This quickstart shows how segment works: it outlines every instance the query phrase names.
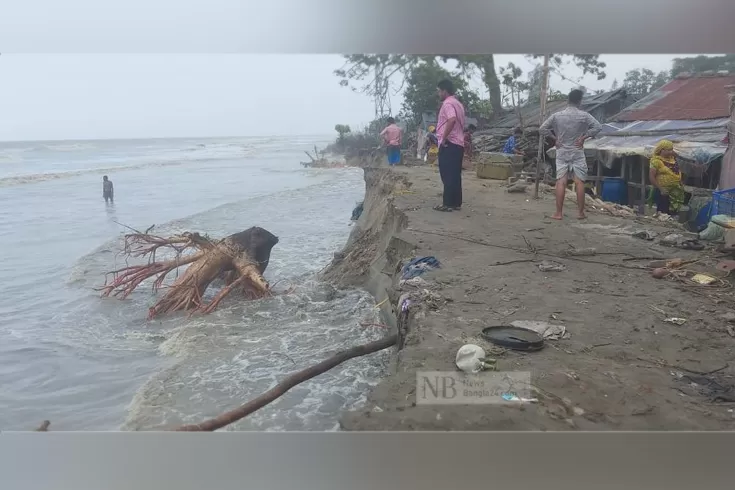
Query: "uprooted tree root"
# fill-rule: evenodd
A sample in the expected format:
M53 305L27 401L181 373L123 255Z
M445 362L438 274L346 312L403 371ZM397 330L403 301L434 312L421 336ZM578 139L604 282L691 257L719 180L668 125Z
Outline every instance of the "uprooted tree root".
M148 258L148 264L127 267L108 273L104 287L100 289L103 297L113 296L123 299L130 295L144 280L155 277L153 291L162 288L165 279L170 273L188 265L184 273L169 286L166 293L149 311L148 319L167 313L181 311L208 313L214 310L224 298L236 290L246 298L255 299L270 295L269 285L262 275L268 264L272 247L278 243L278 238L263 228L253 227L247 230L216 241L197 233L187 233L167 238L136 232L125 236L124 255L133 258ZM203 300L203 295L211 283L217 278L225 280L225 287L208 303ZM156 253L164 248L175 252L174 259L156 261Z

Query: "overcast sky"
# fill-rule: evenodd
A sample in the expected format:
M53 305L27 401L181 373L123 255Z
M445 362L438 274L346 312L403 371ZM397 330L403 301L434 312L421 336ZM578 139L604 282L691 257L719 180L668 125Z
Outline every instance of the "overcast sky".
M339 55L255 55L251 54L151 55L95 54L81 55L1 54L0 59L0 141L26 140L172 137L242 136L331 134L336 123L358 127L370 121L374 113L372 99L340 86L333 72L343 64ZM607 78L599 82L592 76L582 78L580 83L592 90L609 88L615 78L621 83L627 70L647 68L657 71L670 69L672 59L681 55L602 55L601 59L607 63ZM512 61L527 71L534 66L521 55L496 55L496 66L501 67ZM574 83L552 75L551 88L565 91L573 88ZM575 66L567 66L564 73L571 80L579 80L582 74ZM392 96L393 113L400 109L401 95ZM482 85L478 82L473 85L482 91Z

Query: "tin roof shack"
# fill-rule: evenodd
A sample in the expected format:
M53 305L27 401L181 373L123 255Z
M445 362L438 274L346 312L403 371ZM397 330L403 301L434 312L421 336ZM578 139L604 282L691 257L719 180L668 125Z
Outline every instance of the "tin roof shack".
M625 109L607 121L598 137L587 142L585 148L588 158L601 163L598 176L617 176L626 180L633 192L628 192L628 202L638 201L640 213L645 211L644 203L646 196L645 188L648 184L648 161L655 146L662 139L673 140L678 162L686 178L686 185L708 189L716 188L719 179L721 164L726 147L724 141L729 120L729 108L727 86L735 84L735 76L728 73L707 73L697 76L683 74Z
M475 136L475 146L479 151L488 152L499 152L516 127L522 127L530 136L537 135L540 124L540 103L525 104L520 110L520 115L515 111L506 115L493 123L486 129L477 132ZM596 95L592 94L585 95L582 102L582 109L592 114L598 121L603 122L638 100L638 97L628 94L626 90L622 88ZM547 111L549 115L566 108L566 100L548 102Z

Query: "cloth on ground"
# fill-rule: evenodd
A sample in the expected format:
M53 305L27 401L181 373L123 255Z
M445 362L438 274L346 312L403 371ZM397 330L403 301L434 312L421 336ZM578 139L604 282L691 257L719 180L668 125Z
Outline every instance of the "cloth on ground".
M415 258L403 267L401 278L405 280L411 279L417 277L430 270L436 269L441 267L441 263L433 256L427 256L423 257Z

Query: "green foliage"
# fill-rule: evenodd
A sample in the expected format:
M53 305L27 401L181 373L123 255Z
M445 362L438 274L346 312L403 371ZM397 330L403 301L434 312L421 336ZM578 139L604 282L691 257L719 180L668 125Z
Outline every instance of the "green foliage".
M693 57L679 58L674 58L672 69L670 74L672 78L681 73L691 73L695 74L710 71L726 71L735 72L735 54L729 54L720 56L711 56L701 55Z
M404 99L401 113L411 129L415 128L420 123L423 111L438 111L440 104L437 89L437 82L445 78L453 82L459 99L463 102L467 111L471 112L479 104L480 100L476 93L469 89L466 80L459 75L452 74L433 59L431 62L415 65L407 73L403 95Z
M343 139L346 134L351 132L350 126L348 125L337 124L336 126L335 124L335 130L338 134L339 135L339 139Z
M644 68L642 69L636 69L628 71L623 82L623 86L629 93L639 95L646 95L666 84L669 80L669 76L668 72L664 71L656 73L649 69Z

